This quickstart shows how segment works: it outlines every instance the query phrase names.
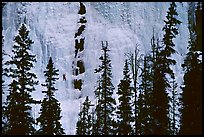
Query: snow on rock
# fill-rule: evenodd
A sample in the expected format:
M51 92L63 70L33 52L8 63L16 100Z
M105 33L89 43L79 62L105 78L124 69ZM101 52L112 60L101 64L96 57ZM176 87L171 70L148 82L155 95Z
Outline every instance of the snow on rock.
M74 50L75 42L74 36L78 28L78 17L79 3L75 2L60 2L56 3L52 2L14 2L16 3L8 2L4 8L2 14L4 42L4 49L6 53L11 54L11 49L13 44L13 40L19 26L24 20L30 29L30 36L34 43L32 46L32 52L37 56L37 62L32 70L37 74L40 84L44 83L45 80L43 72L45 69L50 55L53 59L54 65L59 71L59 79L56 83L56 87L58 90L55 94L61 105L62 113L61 112L62 117L61 121L66 134L75 134L80 104L82 104L87 94L94 103L94 89L96 85L97 76L94 72L94 69L97 68L100 63L99 58L101 54L101 41L108 41L110 51L109 54L111 58L113 77L113 83L116 89L119 82L122 77L122 71L125 58L124 53L129 50L133 50L138 43L141 53L148 53L150 50L150 41L153 31L153 27L157 36L163 37L162 28L164 25L165 16L170 3L160 2L162 3L154 2L126 2L112 2L108 3L104 2L85 2L86 8L86 31L84 31L85 40L84 61L86 70L84 74L84 83L82 91L76 90L73 89L71 84L72 66L72 62L74 58ZM171 57L175 57L178 65L173 67L175 71L178 84L182 83L183 72L181 66L187 50L187 43L189 35L187 28L187 13L188 3L177 3L178 7L177 7L179 16L177 17L183 22L179 27L180 33L175 40L177 53ZM44 95L40 92L44 89L39 85L38 85L35 92L32 93L33 97L38 100L42 99ZM33 113L37 118L40 106L38 105L33 107ZM67 80L63 82L62 77L62 73L66 73Z

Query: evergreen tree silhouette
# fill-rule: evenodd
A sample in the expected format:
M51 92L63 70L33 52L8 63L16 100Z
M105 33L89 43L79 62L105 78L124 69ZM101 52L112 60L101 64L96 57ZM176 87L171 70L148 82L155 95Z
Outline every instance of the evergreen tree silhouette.
M91 119L91 115L90 111L91 101L90 102L88 97L89 96L87 96L84 102L81 110L79 114L79 118L77 124L76 135L91 135L91 130L92 126Z
M31 108L29 105L32 103L38 103L40 102L34 100L31 96L31 92L35 90L34 86L38 84L38 81L34 80L37 78L35 74L30 71L33 66L33 63L36 62L35 55L31 55L30 52L31 44L33 44L33 41L28 37L29 32L26 27L23 23L18 30L19 34L14 39L15 43L12 50L13 54L13 55L10 60L5 63L5 65L9 66L5 69L5 73L6 71L8 77L12 79L12 82L8 85L9 89L9 93L7 97L6 104L5 112L8 123L7 128L8 129L6 134L13 135L29 135L34 134L35 130L33 126L34 122L34 120L31 114Z
M196 6L195 17L196 15L196 20L195 25L196 23L195 27L196 39L195 43L196 41L195 47L195 51L202 51L202 2L198 2Z
M180 95L177 90L177 86L178 86L175 80L175 78L173 78L171 82L172 84L172 89L171 94L172 92L172 97L170 99L171 106L170 107L170 122L169 126L170 125L169 129L170 135L177 135L179 130L178 128L178 124L176 123L179 123L180 116L177 110L177 108L181 105L179 95Z
M185 72L184 77L184 83L183 87L181 87L183 91L182 96L182 108L181 113L182 111L180 134L185 135L201 135L202 133L202 61L198 59L199 55L198 51L201 52L200 54L202 54L202 50L203 49L198 47L202 47L202 42L200 41L202 38L202 34L191 28L188 29L191 34L195 34L194 37L190 37L189 44L188 48L189 50L184 61L184 65L183 63L182 66ZM202 3L198 3L196 10L196 22L202 22L202 8L201 7ZM198 23L195 25L201 25L202 27L202 24ZM198 15L199 12L201 15Z
M100 104L101 100L101 93L102 89L101 84L101 78L99 77L98 76L97 85L98 83L97 87L94 92L95 94L96 99L97 99L96 103L95 114L94 121L93 119L94 125L92 130L92 134L95 135L101 135L102 133L102 128L101 123L103 122L101 118L103 115L103 109Z
M51 57L50 56L49 62L46 68L48 70L44 71L44 74L46 78L45 84L41 84L42 86L47 88L47 90L41 92L46 94L42 102L40 111L40 115L37 119L37 122L40 123L40 128L37 132L37 134L46 135L61 135L65 134L61 124L60 121L60 120L62 116L60 116L61 110L59 101L55 98L54 93L54 92L58 90L54 87L55 81L56 81L60 78L56 77L60 74L58 74L59 70L54 67L54 64Z
M4 37L2 34L2 95L5 95L5 83L4 85L5 79L4 81L6 73L5 73L4 69L5 70L4 56L6 55L4 49L3 51L4 43ZM5 102L2 102L2 135L6 134L7 121L5 113L5 108L6 110L5 106ZM3 31L3 26L2 29Z
M4 81L5 83L4 76L6 75L5 71L5 67L4 58L6 54L4 50L3 51L4 43L4 37L2 34L2 94L4 94L4 87L5 89ZM3 31L3 26L2 29Z
M137 116L138 122L138 134L141 135L147 135L151 134L152 115L152 107L151 109L152 102L151 104L152 96L152 75L151 71L152 67L152 58L150 55L146 55L144 58L144 64L142 69L140 70L142 71L140 76L139 76L141 79L141 83L139 86L139 90L140 92L138 102L138 118Z
M138 44L137 44L133 54L132 52L131 52L127 54L128 60L130 67L130 69L132 73L133 86L134 96L134 118L135 116L134 121L134 130L132 134L133 134L137 135L138 129L138 127L139 123L137 122L138 118L137 119L138 113L138 95L137 95L139 91L138 90L138 85L137 87L138 81L138 76L139 68L141 60L141 57L142 55L139 56L139 53Z
M125 61L125 65L123 71L124 78L121 80L118 86L118 90L117 94L119 95L119 104L117 108L118 108L117 114L118 118L117 125L118 123L118 130L117 128L118 135L130 135L132 132L131 122L133 122L133 113L132 108L131 99L133 96L133 92L130 85L131 83L131 81L129 72L128 63L126 59Z
M174 74L170 66L176 64L176 60L169 58L172 54L176 53L175 48L174 50L175 45L173 42L173 38L175 38L178 33L178 29L175 27L182 22L178 21L175 16L179 15L176 11L176 6L175 2L172 2L167 12L167 17L166 15L167 20L164 21L165 25L163 29L164 30L163 45L162 49L158 52L158 56L154 65L153 88L153 102L154 106L153 110L154 126L152 126L153 130L153 134L158 135L164 135L169 133L169 120L168 116L169 110L169 104L168 106L169 101L167 91L170 86L169 82L166 76L166 74L170 75L172 79L173 77L174 79Z
M100 59L102 63L99 67L98 69L95 69L95 73L99 73L101 74L100 84L100 98L97 103L96 110L98 113L98 109L101 110L100 115L98 114L100 117L101 118L97 117L96 123L99 123L100 125L98 129L98 132L103 135L106 135L113 134L113 125L114 121L112 117L113 116L113 112L115 109L114 105L116 104L115 99L112 97L113 93L114 87L111 81L112 77L112 75L111 68L112 70L111 62L110 58L108 54L109 49L108 48L108 43L106 40L106 46L102 44L102 51L105 53L98 59ZM98 121L99 120L101 121Z

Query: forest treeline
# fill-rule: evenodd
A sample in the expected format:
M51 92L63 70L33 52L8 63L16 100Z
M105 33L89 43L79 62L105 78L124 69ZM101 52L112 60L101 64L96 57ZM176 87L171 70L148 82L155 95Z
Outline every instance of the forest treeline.
M176 3L172 2L169 6L162 30L164 35L160 38L155 36L154 31L150 41L151 51L147 54L141 56L137 45L134 51L126 53L124 62L123 75L118 85L113 85L112 80L112 70L111 59L109 55L110 51L108 41L102 41L101 46L102 54L99 58L101 64L93 71L98 75L94 92L96 103L91 102L89 96L86 97L80 108L76 125L76 134L79 135L198 135L202 134L202 61L199 56L202 56L202 2L196 3L195 14L195 21L189 19L188 28L190 35L188 45L178 45L184 46L189 50L181 66L185 72L182 85L177 85L175 73L171 67L177 64L176 59L172 58L172 54L178 54L175 48L174 40L179 33L178 27L182 22L177 19L178 14L176 8ZM55 93L58 89L55 88L55 83L58 79L59 71L54 65L52 58L50 56L47 66L44 71L45 82L41 84L46 90L41 91L44 95L43 100L34 100L30 93L36 92L35 86L39 84L36 74L31 72L37 60L35 55L31 54L31 47L34 42L30 39L28 29L24 23L19 27L18 34L14 39L14 44L12 50L12 56L2 52L2 60L3 64L2 73L3 77L2 82L2 94L6 94L6 100L2 105L2 135L61 135L65 134L64 130L60 122L61 114L60 102L55 97ZM41 106L38 118L34 119L32 115L32 105L40 104ZM9 78L10 82L7 86L3 78ZM81 3L79 4L84 8L79 10L84 13L85 6ZM10 60L4 61L4 56L10 56ZM187 11L190 17L192 11ZM117 99L113 97L114 93L117 95ZM180 94L178 87L183 91ZM37 124L38 128L35 128Z

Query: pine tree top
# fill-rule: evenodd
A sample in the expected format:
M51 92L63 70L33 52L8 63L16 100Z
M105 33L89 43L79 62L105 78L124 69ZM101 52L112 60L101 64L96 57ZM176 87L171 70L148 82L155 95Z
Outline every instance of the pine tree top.
M44 71L44 74L46 78L45 84L40 84L43 86L48 88L48 91L43 91L43 93L47 93L49 97L50 96L53 96L54 92L55 91L57 90L54 86L56 80L60 79L56 76L60 75L58 74L59 70L54 67L54 64L51 57L50 56L48 64L46 68L48 70Z
M167 14L166 16L167 20L164 20L165 24L165 27L164 25L163 29L165 32L163 39L164 44L165 46L165 50L164 50L167 57L169 57L171 54L176 52L173 48L175 45L172 40L172 39L176 37L177 34L178 36L178 29L175 27L178 25L182 23L182 22L177 19L176 18L176 17L178 14L176 10L176 6L175 2L172 2L170 5L169 10L168 8Z

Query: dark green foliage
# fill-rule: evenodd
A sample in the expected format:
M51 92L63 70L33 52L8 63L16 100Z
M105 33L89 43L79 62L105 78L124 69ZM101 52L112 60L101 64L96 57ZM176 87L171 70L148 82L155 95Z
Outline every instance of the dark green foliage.
M127 60L125 60L125 65L123 71L124 78L121 80L119 85L118 86L118 90L117 94L119 95L119 100L118 111L116 112L118 115L118 119L117 123L118 127L117 132L118 135L130 135L132 131L131 122L133 122L133 114L132 109L131 98L133 97L133 93L130 85L131 83L129 71L128 64Z
M172 2L168 10L166 18L167 18L167 21L165 20L164 19L165 25L163 29L165 33L163 39L163 40L165 47L165 55L166 57L170 57L171 55L172 54L176 52L173 48L175 45L173 42L173 38L175 38L178 33L178 29L175 27L181 23L181 21L179 21L179 20L175 18L178 14L176 10L176 6L175 2Z
M191 59L191 60L193 64L197 63L197 64L193 66L190 70L186 71L185 75L184 76L184 84L185 86L181 89L183 89L182 100L183 105L182 112L181 129L180 133L184 135L188 135L188 134L192 135L197 134L202 134L202 63L198 63L198 62L199 61Z
M92 126L91 119L92 117L90 111L91 102L89 100L88 96L87 96L84 102L81 111L80 109L79 118L77 124L76 135L91 135Z
M2 95L6 94L5 93L5 86L4 81L5 83L4 78L5 80L5 74L6 74L4 70L5 69L4 58L5 54L6 56L4 49L3 51L4 41L4 37L2 34ZM3 102L2 105L2 133L3 135L6 134L7 120L6 121L5 108L5 102ZM3 31L3 26L2 29Z
M167 80L165 76L164 69L164 61L165 61L162 55L161 54L161 47L157 41L157 44L154 44L153 52L152 77L152 82L153 80L152 87L151 104L151 108L152 122L150 126L151 132L151 134L156 135L164 135L168 134L168 116L167 118L168 112L168 96L166 90L169 85L168 86Z
M44 74L46 78L45 84L43 84L41 85L47 88L47 90L41 92L46 94L42 102L40 111L40 115L37 119L37 122L40 123L40 128L37 132L37 134L44 135L61 135L65 134L61 124L60 122L61 116L60 117L61 110L59 101L54 97L54 92L58 90L54 87L55 81L59 79L57 76L60 74L58 74L59 70L57 69L55 69L53 62L51 57L50 56L49 62L46 68L48 70L44 71Z
M6 106L7 104L6 113L8 124L6 135L25 135L34 134L34 130L35 131L32 125L34 122L32 117L31 116L31 111L27 111L27 110L31 110L31 107L22 102L23 98L23 96L22 94L17 92L19 88L17 86L17 81L13 80L13 82L9 85L10 89L9 87L10 94L7 97L7 99Z
M170 107L169 111L170 109L170 114L171 116L169 117L170 119L169 129L170 135L177 135L179 130L178 125L180 117L180 116L177 110L180 106L181 105L180 101L179 96L180 95L177 90L177 86L178 86L175 80L175 79L174 77L171 83L172 83L172 89L171 91L172 95L170 99L170 103L171 103Z
M2 34L2 94L4 94L4 90L5 86L4 84L5 80L4 82L4 76L6 75L5 71L5 67L4 58L6 54L4 50L3 51L4 41L4 37ZM2 27L2 29L3 29L3 28Z
M137 109L138 105L138 97L137 95L139 91L138 90L138 85L137 87L138 81L137 82L138 78L138 74L141 60L141 57L142 55L139 56L139 51L138 46L137 44L133 54L132 52L131 52L127 54L128 60L129 66L130 64L130 69L132 73L133 86L132 88L134 92L134 131L132 131L132 135L133 134L137 135L139 123L137 122L138 118L137 119L138 113L138 107Z
M14 55L11 60L6 62L6 65L14 65L17 67L11 67L5 70L6 71L8 76L13 78L17 78L18 80L18 84L20 84L21 88L21 92L24 92L24 90L29 93L35 90L34 85L39 84L37 83L39 82L32 80L37 78L36 75L30 72L29 72L33 66L33 62L37 62L36 61L35 55L33 55L29 54L30 49L32 44L34 43L28 36L29 32L24 24L23 23L19 30L19 35L16 36L14 40L16 42L13 47L13 49L12 51ZM31 86L26 86L26 85L30 85Z
M2 95L6 94L5 93L5 86L4 81L5 83L4 79L5 75L6 74L4 70L5 69L4 58L5 54L6 56L4 49L3 51L4 41L4 37L2 34ZM3 102L2 105L2 135L6 134L7 120L6 121L5 108L5 102ZM3 7L3 2L2 4L2 9ZM3 26L2 29L3 31Z
M33 62L36 62L35 55L31 55L29 52L31 47L31 44L33 44L33 42L28 36L29 32L26 27L25 24L22 24L19 30L19 35L18 35L14 38L15 43L12 50L13 54L11 60L7 61L5 64L9 66L4 70L9 78L13 79L11 83L8 85L9 89L9 93L7 97L5 110L5 114L7 121L7 128L6 126L7 131L6 134L19 135L29 135L34 134L35 128L34 130L33 123L34 125L34 120L31 115L31 108L29 105L32 103L36 103L36 101L31 97L30 93L35 90L34 86L38 84L38 81L35 81L36 77L37 78L35 74L30 72L30 71L33 66Z
M191 28L189 28L189 32L192 33L190 34L195 33L195 37L190 37L189 44L189 50L182 66L185 72L184 77L184 85L182 88L183 91L182 96L182 101L183 105L182 109L181 124L180 134L185 135L202 135L202 63L203 62L198 59L199 54L196 52L198 51L202 52L201 48L198 48L203 46L201 45L197 45L202 43L198 41L203 38L202 37L202 33L198 34L200 33ZM198 12L196 15L196 25L203 25L198 23L198 22L202 22L202 16L198 15ZM202 3L198 3L196 11L197 12L199 11L200 14L202 14L202 10L200 6L198 6ZM194 27L197 28L198 26Z
M162 71L160 66L157 64L156 68L154 68L153 82L152 105L152 112L153 120L154 118L153 124L151 129L153 130L153 134L158 135L163 135L167 134L168 124L168 116L167 118L168 110L168 97L166 91L166 87L168 86L166 82L165 75L162 73L160 72Z
M166 18L167 18L167 21L164 21L165 25L163 29L164 30L163 45L162 49L158 50L157 51L156 55L156 59L153 66L153 96L152 100L153 112L153 118L154 120L152 128L153 130L153 134L158 135L163 135L168 134L169 126L169 120L168 116L169 110L169 105L168 107L169 100L167 92L168 88L170 88L171 87L167 78L166 75L167 74L171 76L171 78L174 78L174 74L172 69L169 67L174 64L175 66L176 62L174 59L168 58L177 51L174 50L175 45L173 42L173 38L175 38L178 33L178 28L177 30L176 26L181 23L181 22L174 17L178 15L176 11L176 4L172 1L168 10Z
M140 92L138 102L138 118L137 116L138 122L138 130L137 134L140 135L147 135L151 134L152 115L152 95L152 77L151 73L152 61L152 57L149 55L148 55L144 57L144 63L140 77L141 79L141 83L139 86L139 90Z
M173 38L175 38L178 34L178 30L176 26L182 23L179 20L175 18L178 14L176 10L176 6L175 2L172 2L168 10L166 18L167 18L167 21L163 21L165 22L165 25L163 29L165 33L163 37L163 42L165 47L163 48L165 49L160 52L161 56L163 56L163 60L161 60L161 63L164 63L164 73L170 74L172 78L173 77L173 72L170 68L170 65L175 65L176 63L177 62L173 59L167 58L169 57L176 52L174 48L175 46L175 44L173 42Z
M97 113L96 123L98 127L98 131L96 132L102 135L106 135L113 134L112 128L113 126L113 120L112 115L113 117L113 111L115 110L114 106L116 103L114 98L112 97L113 93L114 87L111 81L112 77L111 68L112 70L111 64L111 60L108 58L110 58L107 52L109 51L108 47L108 43L106 41L106 46L103 45L103 41L102 44L102 51L105 53L98 59L100 59L102 63L99 67L99 68L95 70L96 73L100 73L101 75L99 82L100 86L100 88L98 88L99 93L96 93L97 101L96 111Z
M196 38L195 51L202 51L202 2L198 2L196 8L195 14L196 18L196 20L195 24L196 24L195 26Z
M93 126L92 134L94 135L98 135L102 134L102 128L101 123L103 122L101 118L103 115L103 109L99 104L98 106L98 102L100 102L101 98L101 89L102 91L101 82L101 78L99 77L97 81L98 84L97 87L94 92L97 99L95 112L95 116L93 116L94 118L93 123L94 121Z

